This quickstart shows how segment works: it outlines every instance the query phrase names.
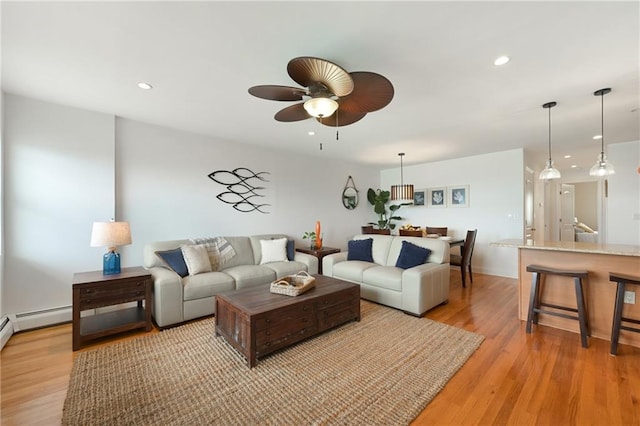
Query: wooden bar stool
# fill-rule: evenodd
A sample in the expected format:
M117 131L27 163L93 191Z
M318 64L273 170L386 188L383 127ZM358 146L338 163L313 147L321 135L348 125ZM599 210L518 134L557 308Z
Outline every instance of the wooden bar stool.
M588 278L588 271L580 270L564 270L536 265L527 265L526 271L533 273L529 305L526 329L527 334L531 333L532 324L538 324L538 314L542 313L570 319L578 320L580 327L580 331L582 347L588 348L587 336L590 335L588 323L588 318L586 310L582 280ZM572 277L574 281L577 309L570 307L545 303L541 301L541 296L540 283L542 274L568 277ZM577 316L567 314L555 311L551 311L546 309L541 309L541 306L561 310L577 313Z
M611 346L610 353L616 356L620 330L625 330L640 333L640 328L636 328L629 326L622 325L622 321L640 325L640 320L622 317L624 299L625 285L640 285L640 277L636 277L617 273L610 273L610 281L617 283L616 297L611 336Z

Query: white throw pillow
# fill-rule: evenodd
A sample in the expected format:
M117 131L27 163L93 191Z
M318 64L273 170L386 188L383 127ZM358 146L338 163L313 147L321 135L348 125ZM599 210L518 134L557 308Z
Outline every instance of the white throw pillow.
M265 240L260 240L262 255L261 259L260 264L263 264L275 262L288 262L286 246L287 246L287 241L286 237L281 239Z
M204 245L185 245L180 247L190 276L193 275L212 271L211 265L207 250Z

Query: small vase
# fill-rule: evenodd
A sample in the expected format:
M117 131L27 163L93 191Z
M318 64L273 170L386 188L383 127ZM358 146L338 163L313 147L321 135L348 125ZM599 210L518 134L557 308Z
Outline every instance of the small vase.
M322 239L320 238L316 238L315 243L315 248L318 250L322 248Z

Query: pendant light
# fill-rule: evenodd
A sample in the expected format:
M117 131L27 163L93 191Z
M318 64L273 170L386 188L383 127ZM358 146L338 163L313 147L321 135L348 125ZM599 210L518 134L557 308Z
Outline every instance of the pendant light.
M403 184L403 164L402 159L405 154L403 153L399 153L401 164L401 185L393 185L391 188L391 200L400 201L413 202L414 192L414 188L412 184Z
M604 95L611 92L611 88L604 88L594 92L594 96L601 96L601 151L596 162L592 167L589 172L590 176L600 177L615 174L614 166L607 160L604 151L604 107L603 103Z
M561 177L560 173L554 166L551 156L551 108L558 104L555 102L548 102L543 105L543 109L544 108L549 110L549 138L548 147L549 157L545 168L541 171L539 175L539 179L544 180L548 180L557 179Z

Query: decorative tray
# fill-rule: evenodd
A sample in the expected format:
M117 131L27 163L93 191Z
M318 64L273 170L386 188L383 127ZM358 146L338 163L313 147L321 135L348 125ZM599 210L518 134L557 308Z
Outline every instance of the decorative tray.
M315 278L311 276L305 271L301 271L293 275L286 276L274 281L270 285L270 292L280 294L291 296L297 296L315 287Z

